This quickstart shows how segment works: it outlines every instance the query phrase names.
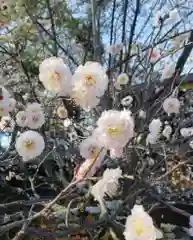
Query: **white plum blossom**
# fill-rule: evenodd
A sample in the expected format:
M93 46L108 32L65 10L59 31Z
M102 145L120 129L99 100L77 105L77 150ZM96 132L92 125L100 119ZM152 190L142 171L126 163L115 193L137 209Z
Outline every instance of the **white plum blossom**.
M164 128L163 133L162 131L162 135L168 139L168 141L170 137L172 132L172 127L170 125L166 125Z
M57 113L58 117L63 119L68 117L68 113L67 109L63 106L59 106L57 109Z
M81 106L84 110L88 111L93 108L97 106L100 100L100 98L96 96L90 91L89 90L86 86L81 83L83 82L77 82L74 86L71 97L73 98L76 104Z
M122 170L119 168L113 169L109 169L107 168L103 174L103 177L94 185L93 186L91 190L91 193L98 202L101 202L106 195L112 198L113 197L117 195L117 193L119 186L119 180L122 176Z
M185 137L189 137L193 135L193 127L188 127L190 128L181 128L180 130L181 136Z
M27 126L32 129L37 129L41 127L43 127L41 126L45 123L45 119L44 114L41 110L40 112L35 112L27 113Z
M96 62L86 62L84 66L82 65L79 66L76 70L73 76L73 83L76 89L76 84L79 83L85 87L85 89L96 97L100 97L103 95L107 88L108 84L108 77L105 70L100 63ZM75 90L78 91L78 89Z
M45 59L41 64L39 68L39 78L40 80L43 84L46 89L51 92L54 92L61 96L67 96L71 93L72 87L72 75L70 70L68 66L64 64L63 60L60 58L55 57L51 57L46 59Z
M157 119L153 119L149 125L149 130L152 136L158 136L159 135L161 131L162 123L160 119L159 118Z
M80 149L80 153L82 157L87 159L88 158L94 158L98 156L98 153L100 156L101 149L102 147L99 140L93 136L91 136L87 138L81 142L79 147Z
M15 147L18 153L23 159L23 161L28 161L35 158L40 155L43 151L45 147L45 143L43 137L37 132L29 130L23 133L17 138L16 142Z
M163 108L165 112L169 115L171 115L173 113L178 114L180 110L180 103L178 99L174 97L169 97L165 99L163 103Z
M122 85L126 85L128 83L129 79L128 75L126 73L122 73L118 76L117 80L118 84Z
M77 180L81 180L85 178L92 177L101 166L103 161L106 154L106 150L102 149L102 150L98 158L96 158L97 156L94 158L92 158L86 159L78 169L76 173L75 177Z
M131 97L130 95L126 97L121 100L121 104L124 106L128 107L129 105L130 107L133 101L132 95Z
M170 64L166 63L164 67L164 69L162 73L162 75L160 79L161 82L166 79L172 77L175 71L175 64L173 63Z
M132 116L131 117L131 112L127 110L120 111L114 110L107 110L109 111L104 111L101 116L98 120L97 122L98 128L96 128L95 133L92 133L98 135L98 138L101 144L107 149L118 149L123 148L134 135L134 120Z
M156 233L157 231L153 224L153 220L152 219L146 211L145 213L143 206L139 205L135 205L131 211L131 215L128 216L126 221L124 235L126 240L156 240Z
M22 127L26 127L27 125L27 115L25 111L19 111L16 116L16 122L18 126Z

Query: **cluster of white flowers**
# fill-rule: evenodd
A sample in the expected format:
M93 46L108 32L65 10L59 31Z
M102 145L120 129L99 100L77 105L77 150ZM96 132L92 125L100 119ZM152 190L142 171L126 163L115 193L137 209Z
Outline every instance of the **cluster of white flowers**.
M149 132L150 132L147 136L146 140L146 144L155 144L157 141L159 139L162 125L162 123L159 118L157 119L153 119L149 125Z
M174 97L168 97L170 98L166 98L163 103L163 107L164 111L168 114L169 117L172 113L178 114L180 110L180 103L178 99Z
M95 107L99 102L101 97L107 89L108 83L108 77L104 69L99 62L87 62L84 66L80 65L72 76L70 69L64 63L62 59L53 57L46 59L41 63L39 70L39 77L42 82L44 86L48 91L53 92L61 96L69 96L74 99L77 105L80 105L84 110L89 110Z
M23 159L23 161L28 161L35 158L41 154L45 147L45 143L43 138L39 133L30 130L23 133L17 138L16 142L15 147L18 153Z
M131 215L128 216L126 221L124 235L126 240L155 240L163 237L161 232L157 229L155 227L152 219L146 211L145 213L143 206L139 205L134 205L133 209L131 211Z
M16 116L16 122L18 126L23 127L28 127L32 129L37 129L41 127L45 123L45 119L43 111L40 104L36 103L31 103L33 104L28 104L25 111L19 111Z
M116 196L118 190L119 184L119 180L122 176L122 170L119 168L115 168L117 169L106 169L104 173L103 172L103 177L94 185L92 186L91 193L97 201L101 202L105 196L113 197Z

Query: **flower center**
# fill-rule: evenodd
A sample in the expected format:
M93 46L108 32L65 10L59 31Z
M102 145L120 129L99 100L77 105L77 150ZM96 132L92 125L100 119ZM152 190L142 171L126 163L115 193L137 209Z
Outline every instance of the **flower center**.
M140 237L143 233L144 231L144 222L142 220L136 219L138 220L134 220L134 228L137 235L138 236Z
M96 83L96 81L91 75L87 75L86 78L86 84L91 85L97 84Z
M54 71L50 71L49 74L49 78L50 80L59 81L60 77L60 74L58 72Z
M28 149L28 150L32 150L34 147L34 141L30 140L26 140L24 143L24 147Z
M1 113L4 112L4 108L0 108L0 111Z
M125 82L125 77L123 76L120 77L120 82Z
M107 130L108 134L112 137L114 137L119 136L123 134L123 126L119 125L121 126L108 127Z

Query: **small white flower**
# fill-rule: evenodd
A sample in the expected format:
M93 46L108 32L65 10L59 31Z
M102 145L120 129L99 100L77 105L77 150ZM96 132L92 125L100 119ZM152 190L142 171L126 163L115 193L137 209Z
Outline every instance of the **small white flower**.
M94 185L93 186L91 190L91 194L93 195L96 200L100 202L105 196L106 195L112 198L112 197L116 196L119 186L119 180L122 176L122 170L119 168L115 168L117 169L106 169L103 175L102 179L101 179Z
M166 125L162 133L162 135L168 139L168 141L170 137L172 132L172 127L170 125Z
M72 87L72 75L68 66L64 64L63 60L60 58L55 57L51 57L44 60L41 64L39 70L40 71L39 76L40 81L43 83L45 88L49 91L54 92L60 95L61 96L67 96L71 93Z
M159 118L157 119L153 119L149 125L149 130L152 136L156 136L160 134L162 125L162 123Z
M25 111L19 111L16 116L16 122L18 126L22 127L26 127L27 125L27 115Z
M45 143L43 137L38 133L34 131L27 131L23 133L17 138L15 146L18 153L23 159L25 161L29 161L27 160L33 159L40 155L43 151L45 147Z
M63 106L59 106L57 109L57 114L59 118L63 118L63 119L68 117L68 113L67 109Z
M174 97L168 97L170 98L166 98L163 103L163 108L165 112L169 115L171 115L173 113L178 114L180 110L180 103L178 99Z
M9 112L12 112L15 108L16 104L16 100L14 98L10 98L9 108Z
M71 124L72 126L72 121L68 118L64 120L63 124L65 128L68 128Z
M138 114L139 116L139 118L145 119L146 117L146 112L142 110L140 110Z
M164 80L169 78L172 77L175 71L175 64L173 63L170 64L166 63L164 67L164 69L162 73L162 75L160 79L161 82Z
M45 123L45 119L44 114L41 110L40 112L35 112L27 113L27 126L32 129L37 129L41 127L43 127L41 126Z
M135 205L131 211L131 215L128 216L126 221L124 235L126 240L156 240L156 228L154 227L152 218L150 217L148 213L145 212L143 206L139 205Z
M129 79L128 75L126 73L122 73L118 76L117 81L120 85L126 85L128 83Z
M193 135L193 127L189 127L191 128L184 128L180 129L181 136L185 137L189 137Z
M121 100L121 104L124 106L128 106L127 107L131 105L133 101L133 100L132 96L128 96L126 97Z

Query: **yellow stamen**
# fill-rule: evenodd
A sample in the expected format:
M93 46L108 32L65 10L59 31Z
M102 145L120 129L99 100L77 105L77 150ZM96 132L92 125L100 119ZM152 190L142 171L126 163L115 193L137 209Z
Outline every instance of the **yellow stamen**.
M119 78L120 82L125 82L126 78L123 76L122 76Z
M115 136L119 135L123 133L123 130L121 126L119 127L109 127L108 126L107 131L110 136Z
M49 79L51 80L58 81L60 78L60 74L58 72L54 71L50 71L49 74Z
M86 82L88 85L92 85L96 84L96 80L90 75L86 76Z
M135 219L133 223L135 231L138 237L139 236L140 237L144 232L145 228L144 227L144 222L143 221L139 219Z
M34 145L34 142L31 140L26 140L24 143L24 147L25 147L30 150L33 149Z

